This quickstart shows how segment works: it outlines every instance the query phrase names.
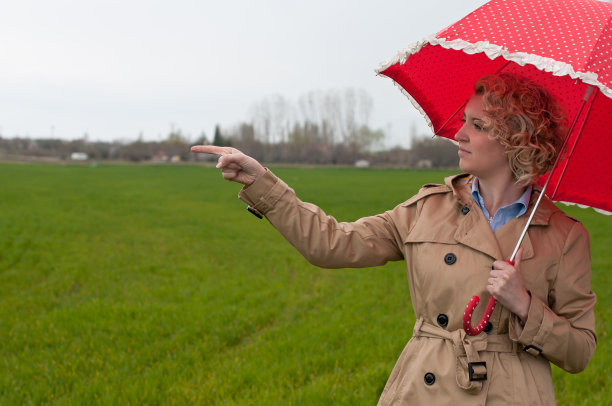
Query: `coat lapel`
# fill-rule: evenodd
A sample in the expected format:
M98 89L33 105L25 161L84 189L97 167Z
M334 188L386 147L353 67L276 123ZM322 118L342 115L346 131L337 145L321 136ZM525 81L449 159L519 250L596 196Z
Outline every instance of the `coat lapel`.
M528 218L528 213L526 213L520 217L512 219L507 223L496 231L495 234L496 238L501 249L504 260L508 260L512 254ZM534 255L533 245L527 232L521 244L523 248L523 253L522 260L531 259Z
M482 252L488 255L494 259L499 259L503 256L495 235L492 231L489 224L484 215L476 203L472 204L466 204L470 209L469 213L463 216L463 218L459 223L454 236L456 241L471 248Z
M498 259L502 258L502 252L495 236L491 229L489 224L482 211L474 200L471 195L471 183L473 178L460 175L446 179L446 183L452 188L455 196L461 205L458 210L463 206L467 206L469 210L459 221L454 237L456 241L471 248L482 252L494 259Z
M528 211L523 215L518 218L513 219L503 226L496 232L496 236L502 249L505 258L509 258L511 255L532 211L541 191L541 187L536 185L531 197ZM530 224L528 230L538 227L548 226L551 215L555 212L560 210L546 197L544 197L536 211ZM522 242L523 252L522 260L526 260L532 258L536 255L530 237L529 232L527 232Z

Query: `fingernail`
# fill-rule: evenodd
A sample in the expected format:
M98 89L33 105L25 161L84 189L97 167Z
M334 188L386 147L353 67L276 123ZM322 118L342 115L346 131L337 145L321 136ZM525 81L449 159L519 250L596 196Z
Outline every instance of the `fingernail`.
M216 164L216 168L220 168L221 167L221 163L220 162Z

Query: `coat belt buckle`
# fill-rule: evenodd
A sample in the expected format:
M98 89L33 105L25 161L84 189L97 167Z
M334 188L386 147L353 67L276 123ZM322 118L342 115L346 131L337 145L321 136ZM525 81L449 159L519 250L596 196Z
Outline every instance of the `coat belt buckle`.
M483 362L468 362L469 381L483 381L487 380L486 362L482 361ZM474 367L477 367L477 371L474 370ZM482 368L478 368L479 367L484 367Z

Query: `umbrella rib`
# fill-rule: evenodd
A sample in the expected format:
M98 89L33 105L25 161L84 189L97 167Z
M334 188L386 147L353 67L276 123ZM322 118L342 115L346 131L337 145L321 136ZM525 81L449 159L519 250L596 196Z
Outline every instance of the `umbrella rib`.
M584 127L588 119L591 109L594 100L598 93L595 93L593 97L590 99L589 104L580 128L578 132L575 140L565 162L563 169L558 179L554 191L550 197L552 201L553 200L561 183L565 173L570 160L573 154L575 148L579 141L581 135L582 135ZM585 91L585 95L583 99L583 106L586 101L593 92L595 88L591 85L588 85Z
M468 102L469 100L469 98L463 102L460 106L444 123L434 134L434 136L437 135L439 135L439 132L443 130L446 125L459 111L463 109Z
M442 125L437 131L435 131L434 135L439 135L439 134L450 121L450 120L454 118L457 113L463 109L468 102L469 101L469 97ZM499 74L511 61L506 60L506 62L495 71L495 74Z

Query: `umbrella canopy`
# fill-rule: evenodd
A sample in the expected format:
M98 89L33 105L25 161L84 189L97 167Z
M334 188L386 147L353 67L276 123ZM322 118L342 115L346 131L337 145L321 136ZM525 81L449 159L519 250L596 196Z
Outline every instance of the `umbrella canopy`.
M552 200L589 206L610 215L612 210L612 4L594 0L492 0L452 25L398 53L392 60L381 65L377 72L394 80L415 106L425 117L435 134L452 139L461 126L461 110L474 91L474 82L485 74L505 72L516 73L548 88L563 107L570 121L576 120L576 124L568 139L567 153L552 173L547 193ZM543 184L547 175L539 181Z

